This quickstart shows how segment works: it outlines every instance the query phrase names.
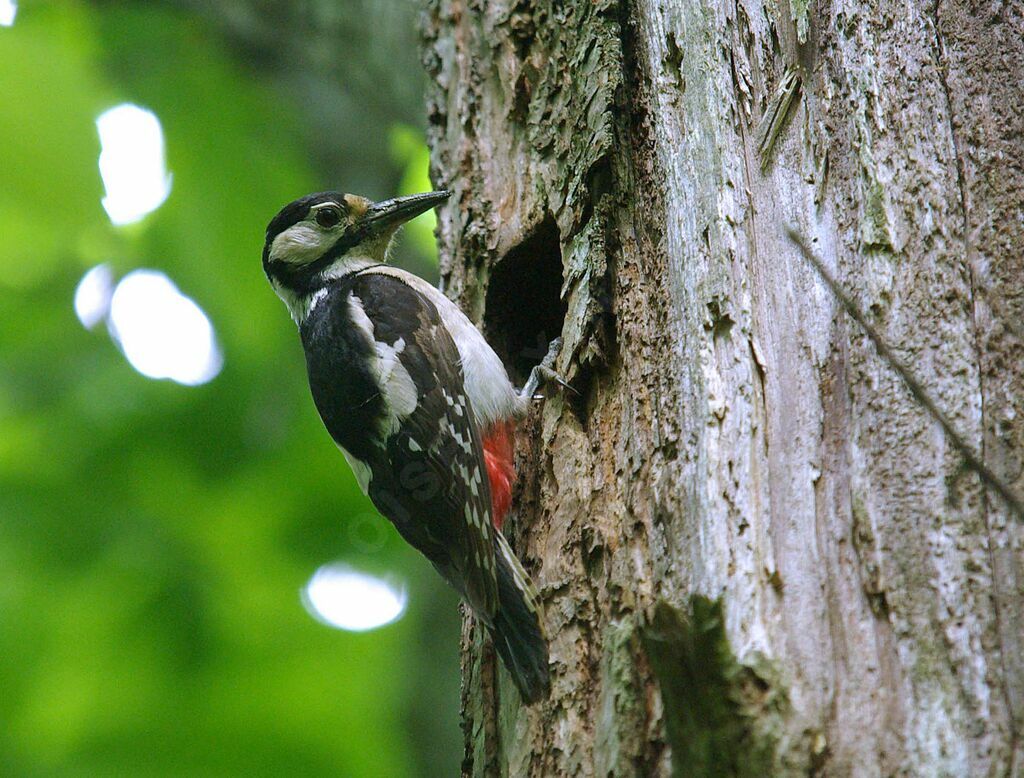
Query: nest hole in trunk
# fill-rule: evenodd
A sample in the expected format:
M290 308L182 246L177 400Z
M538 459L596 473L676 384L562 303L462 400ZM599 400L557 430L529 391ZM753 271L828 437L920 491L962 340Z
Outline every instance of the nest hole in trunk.
M495 264L488 286L485 300L484 331L489 342L501 358L515 383L520 386L525 383L531 371L547 354L550 342L561 335L567 307L561 296L563 266L559 230L550 214L532 232Z

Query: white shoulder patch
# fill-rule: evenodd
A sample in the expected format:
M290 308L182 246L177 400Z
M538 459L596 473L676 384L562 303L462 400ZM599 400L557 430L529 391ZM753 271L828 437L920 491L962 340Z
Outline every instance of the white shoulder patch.
M399 358L406 346L404 339L400 338L392 345L376 340L373 323L366 314L360 298L354 294L350 294L349 299L350 310L354 323L366 336L375 349L376 359L372 367L375 379L386 402L389 413L382 430L384 437L388 437L398 429L402 420L412 414L417 407L418 393L415 383Z
M400 339L392 346L377 341L376 346L380 371L380 379L388 405L396 417L395 429L397 429L397 421L412 414L417 406L418 393L414 382L404 365L398 359L405 347L404 339Z
M464 376L464 389L469 397L475 419L480 429L484 429L496 422L521 415L524 409L517 391L511 382L501 361L480 332L457 306L440 291L419 277L395 267L382 266L369 271L396 278L422 294L433 302L459 350Z
M370 343L375 343L373 323L366 314L361 299L354 294L350 292L348 296L349 309L354 323L359 328Z
M371 271L396 278L422 294L434 304L459 351L463 370L465 392L469 397L475 419L480 429L486 429L492 423L521 415L524 409L518 393L512 384L500 359L484 338L482 334L457 306L439 290L417 276L392 266L382 266Z

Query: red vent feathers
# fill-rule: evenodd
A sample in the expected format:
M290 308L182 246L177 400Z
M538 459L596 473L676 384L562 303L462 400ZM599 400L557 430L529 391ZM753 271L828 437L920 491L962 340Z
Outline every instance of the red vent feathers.
M497 423L488 429L483 439L484 455L490 486L492 502L492 517L495 528L501 530L504 519L510 507L512 498L512 489L515 479L514 456L514 423L510 421Z

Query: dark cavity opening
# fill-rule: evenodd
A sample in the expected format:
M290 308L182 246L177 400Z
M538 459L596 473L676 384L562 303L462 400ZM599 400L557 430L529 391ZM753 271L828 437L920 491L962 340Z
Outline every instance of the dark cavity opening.
M486 337L506 366L514 382L522 386L534 366L538 365L548 351L550 342L561 334L567 306L561 298L562 276L563 271L559 230L553 218L549 215L540 225L495 265L488 286L485 303L484 328Z

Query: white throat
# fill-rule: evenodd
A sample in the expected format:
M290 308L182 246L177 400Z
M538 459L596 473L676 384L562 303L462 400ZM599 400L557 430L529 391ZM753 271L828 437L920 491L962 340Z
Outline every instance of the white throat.
M329 285L333 281L376 264L380 264L380 260L364 256L353 256L349 254L338 259L319 274L314 285L313 291L303 294L298 293L281 284L277 279L271 279L271 283L276 293L286 306L294 322L300 326L321 301L326 297Z

